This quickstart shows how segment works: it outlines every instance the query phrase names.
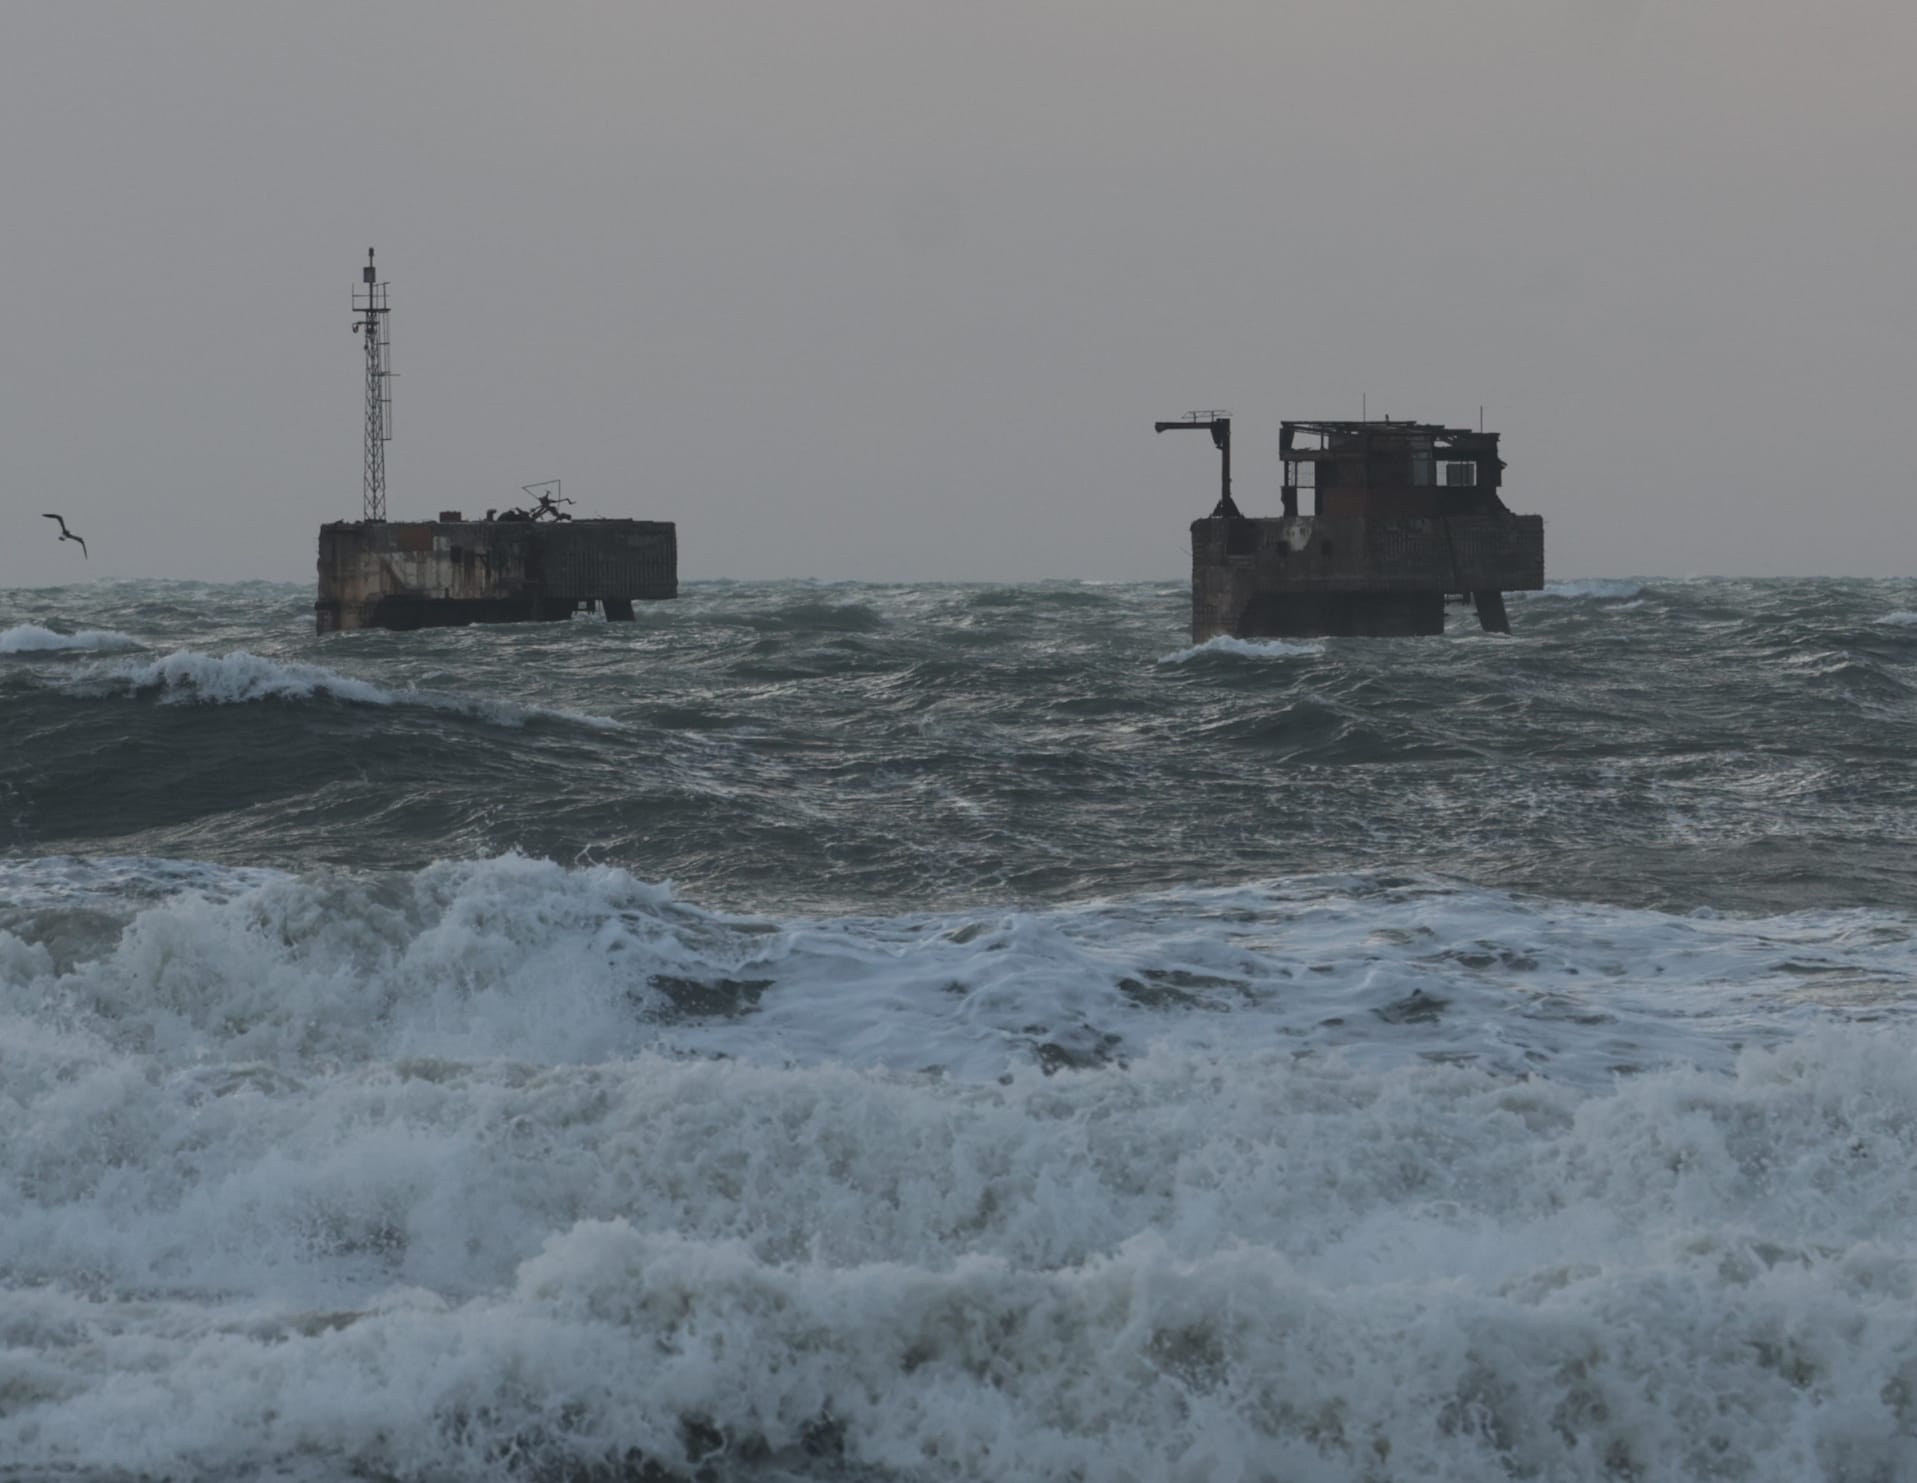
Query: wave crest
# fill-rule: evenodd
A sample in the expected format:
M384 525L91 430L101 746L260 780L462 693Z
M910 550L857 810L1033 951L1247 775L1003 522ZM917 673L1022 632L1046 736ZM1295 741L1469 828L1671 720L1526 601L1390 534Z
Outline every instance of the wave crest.
M1543 590L1526 592L1524 596L1530 599L1578 599L1621 600L1637 598L1642 592L1645 585L1640 581L1625 579L1607 579L1595 578L1550 583Z
M1565 1081L1603 1081L1622 1063L1725 1064L1732 1047L1786 1036L1804 1009L1807 979L1838 1014L1907 981L1917 952L1907 919L1888 913L1814 913L1727 923L1643 911L1546 906L1491 891L1320 877L1219 890L1196 889L1037 911L913 914L893 918L747 919L703 909L613 866L574 868L512 854L372 879L328 874L233 883L215 899L168 876L166 898L134 911L54 984L0 970L0 1008L53 998L97 1013L102 1033L226 1058L501 1057L551 1064L596 1064L654 1049L788 1064L838 1062L902 1072L937 1066L956 1080L986 1081L1021 1063L1052 1069L1108 1067L1168 1041L1192 1053L1315 1048L1387 1064L1431 1054L1519 1073L1547 1063ZM49 862L54 887L69 896L76 886L70 862ZM1723 983L1755 996L1727 1006Z
M72 634L61 633L37 624L20 624L0 632L0 654L17 654L74 651L107 652L140 648L139 642L127 634L112 630L82 630Z
M1159 664L1183 664L1208 656L1225 656L1256 659L1269 659L1320 655L1324 652L1324 644L1315 642L1300 643L1279 639L1248 640L1228 635L1218 635L1204 642L1161 656Z
M371 707L414 706L468 715L497 724L519 726L534 718L556 719L603 729L620 729L612 718L488 698L417 690L393 690L316 665L273 659L239 649L220 656L180 649L153 661L118 661L89 665L61 678L58 687L70 694L94 697L117 692L136 696L156 692L160 704L238 704L326 699Z
M859 634L879 631L886 626L884 617L873 605L862 602L803 601L785 605L769 613L751 615L745 620L746 626L766 632L817 632Z
M0 1233L11 1281L0 1339L33 1361L0 1423L0 1448L37 1475L251 1477L306 1462L305 1476L694 1476L715 1453L764 1458L784 1477L1259 1477L1287 1458L1294 1477L1591 1478L1593 1456L1618 1461L1613 1475L1795 1481L1807 1455L1855 1461L1830 1476L1893 1478L1906 1434L1899 1405L1873 1403L1907 1368L1914 1265L1901 1169L1912 1137L1911 1037L1873 1027L1742 1058L1730 1077L1681 1070L1583 1091L1437 1066L1388 1075L1275 1051L1225 1064L1155 1053L1122 1078L1021 1076L986 1085L644 1057L614 1076L425 1062L287 1073L249 1063L149 1068L105 1059L20 1089L30 1113L0 1149L0 1169L32 1194Z

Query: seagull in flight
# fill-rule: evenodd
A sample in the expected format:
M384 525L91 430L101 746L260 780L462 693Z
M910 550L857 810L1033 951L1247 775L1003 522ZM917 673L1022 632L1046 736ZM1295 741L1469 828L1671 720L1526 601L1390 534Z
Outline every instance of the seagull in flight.
M47 513L42 517L55 520L60 526L61 531L60 540L65 541L74 541L81 545L84 559L90 559L84 539L68 530L63 518L59 514Z

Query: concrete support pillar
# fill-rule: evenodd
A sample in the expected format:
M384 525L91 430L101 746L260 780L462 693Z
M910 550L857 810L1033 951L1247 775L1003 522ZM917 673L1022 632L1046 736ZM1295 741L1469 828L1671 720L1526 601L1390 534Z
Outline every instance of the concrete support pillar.
M1511 630L1502 591L1494 590L1478 590L1472 594L1483 631L1508 634Z

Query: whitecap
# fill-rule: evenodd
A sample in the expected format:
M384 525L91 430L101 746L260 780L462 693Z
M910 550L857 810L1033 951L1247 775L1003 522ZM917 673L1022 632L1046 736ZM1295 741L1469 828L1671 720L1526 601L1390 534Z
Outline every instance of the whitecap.
M16 654L73 651L107 652L140 648L139 642L127 634L111 630L83 630L70 634L58 632L36 624L22 624L0 631L0 654Z
M410 689L390 689L319 666L268 658L241 649L217 656L181 649L154 661L123 660L90 664L59 676L55 682L66 693L89 696L156 693L161 704L243 704L267 701L305 701L323 697L352 704L375 706L415 706L470 715L500 725L519 726L534 718L557 719L600 729L620 729L612 718L489 698Z
M762 921L706 911L612 866L575 869L513 856L435 865L410 877L280 877L210 899L191 891L141 906L98 957L58 983L16 983L25 1000L94 1007L114 1035L216 1058L505 1057L554 1065L594 1064L651 1051L904 1072L935 1066L957 1080L986 1081L1020 1065L1099 1067L1163 1044L1197 1055L1321 1050L1388 1066L1435 1055L1520 1074L1544 1067L1563 1080L1599 1084L1624 1065L1727 1065L1739 1044L1771 1043L1857 1003L1884 1014L1884 994L1917 974L1911 923L1895 914L1860 912L1714 921L1641 910L1567 905L1427 882L1382 889L1357 876L1167 893L1035 910Z
M1183 664L1208 655L1227 655L1244 658L1267 659L1318 655L1324 652L1323 643L1300 643L1279 639L1248 640L1228 635L1218 635L1206 641L1160 657L1159 664Z
M1643 591L1644 585L1641 581L1626 579L1601 579L1595 578L1553 582L1543 589L1524 593L1525 597L1533 599L1545 598L1614 600L1635 598Z
M1016 1077L989 1085L645 1056L617 1069L530 1074L509 1064L267 1067L82 1057L51 1028L8 1044L25 1117L0 1149L0 1169L24 1195L0 1230L12 1402L0 1415L0 1449L35 1475L347 1476L507 1476L499 1461L531 1455L557 1476L639 1456L686 1477L717 1452L762 1459L770 1476L875 1476L920 1478L1587 1477L1616 1474L1779 1483L1811 1476L1905 1477L1909 1432L1898 1402L1917 1280L1905 1169L1913 1118L1909 1037L1876 1027L1743 1057L1730 1076L1682 1070L1581 1091L1434 1065L1384 1072L1268 1051L1217 1062L1160 1052L1112 1076Z
M10 1357L0 1453L36 1476L489 1475L524 1455L558 1475L639 1456L689 1476L721 1447L794 1475L951 1477L1364 1475L1388 1454L1396 1477L1588 1476L1592 1457L1620 1472L1787 1483L1818 1457L1848 1477L1904 1477L1909 1428L1896 1404L1917 1280L1908 1161L1917 1119L1917 1030L1887 997L1868 1024L1798 1014L1784 1002L1848 974L1901 997L1917 965L1908 914L1859 910L1751 918L1575 905L1444 883L1325 876L1020 909L764 921L703 910L623 871L504 856L399 874L219 879L137 904L92 952L0 929L0 1030L10 1122L0 1145L0 1353ZM52 860L41 875L98 901L88 867ZM192 881L191 862L127 862L140 880ZM1007 1058L1040 1034L1081 1063Z
M1917 626L1917 612L1905 611L1897 611L1885 615L1875 620L1877 624L1897 626Z

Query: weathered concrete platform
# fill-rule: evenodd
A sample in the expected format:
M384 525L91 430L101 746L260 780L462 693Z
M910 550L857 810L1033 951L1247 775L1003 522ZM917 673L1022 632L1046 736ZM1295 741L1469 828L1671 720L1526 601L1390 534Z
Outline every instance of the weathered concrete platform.
M375 627L394 629L565 619L584 605L598 602L610 620L631 620L633 602L667 599L677 596L676 527L673 523L622 519L582 519L553 522L518 520L403 522L365 521L322 525L319 538L316 624L318 632Z

